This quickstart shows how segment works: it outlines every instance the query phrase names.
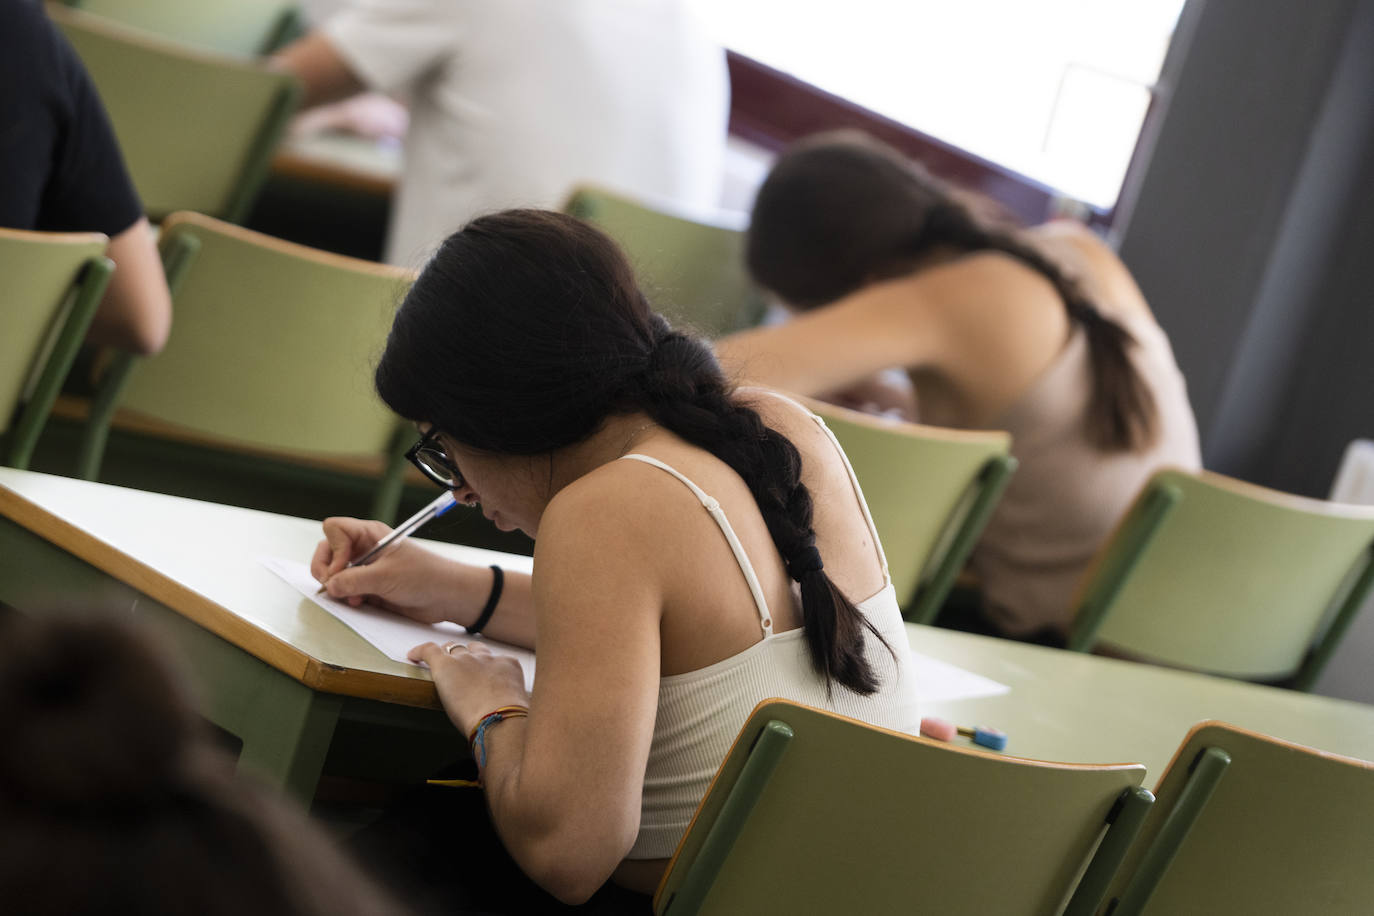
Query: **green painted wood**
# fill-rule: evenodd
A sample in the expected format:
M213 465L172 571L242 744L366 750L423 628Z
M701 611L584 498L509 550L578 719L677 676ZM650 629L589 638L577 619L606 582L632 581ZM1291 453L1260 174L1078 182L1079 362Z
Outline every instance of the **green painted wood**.
M46 236L41 233L0 231L0 277L4 277L0 297L0 404L0 434L6 434L0 457L9 467L27 467L57 395L75 359L113 271L114 264L103 256L107 239L103 236Z
M91 401L77 457L75 476L85 480L97 480L107 442L109 429L129 376L138 360L132 353L120 351L113 353L98 382L96 394ZM166 242L160 250L166 282L171 295L175 296L186 273L199 250L199 240L193 236L184 234Z
M113 0L64 0L65 5L184 44L239 57L254 57L271 52L280 45L282 35L288 33L299 16L297 4L288 0Z
M372 384L372 366L389 330L394 311L413 278L405 271L296 246L194 214L175 214L164 223L159 244L166 253L196 249L181 273L173 299L176 318L166 348L157 356L127 365L125 379L113 374L105 382L122 388L116 396L103 388L86 434L83 468L98 467L98 458L88 456L106 438L113 403L129 413L168 424L206 444L265 452L263 456L240 453L234 457L241 464L296 461L308 477L310 459L372 462L377 476L371 508L375 517L393 521L400 501L405 468L403 453L408 428L379 401Z
M1191 730L1156 790L1158 800L1115 882L1103 912L1119 916L1130 914L1274 914L1319 913L1328 916L1367 914L1374 899L1374 829L1374 763L1341 757L1216 722L1205 722Z
M1197 474L1165 469L1152 478L1117 536L1103 548L1102 560L1084 588L1071 648L1085 651L1099 644L1151 661L1249 679L1280 681L1300 674L1303 683L1311 683L1359 606L1360 592L1374 584L1368 570L1374 538L1374 508L1341 505L1279 493L1206 472ZM1138 525L1135 520L1151 515L1148 506L1166 494L1169 507Z
M968 494L966 510L961 504L950 516L946 524L947 535L942 533L921 571L915 595L905 607L905 616L908 621L919 623L933 622L993 513L1019 462L1009 455L992 455L979 473Z
M698 912L732 850L736 839L744 829L757 801L786 752L794 733L786 723L774 720L767 723L754 739L746 760L696 852L680 885L663 906L662 913L693 914Z
M913 622L928 622L934 617L1000 497L1016 462L1009 457L1010 435L999 431L978 432L946 430L876 417L809 399L806 404L823 419L843 448L863 492L882 544L899 605Z
M564 206L564 211L593 224L613 238L623 248L650 303L677 325L684 325L708 337L716 337L757 324L763 313L762 299L752 285L744 264L744 230L742 216L722 213L700 214L683 212L664 204L637 200L599 188L587 187L576 189Z
M1138 787L1145 769L1139 765L1069 766L1024 760L885 731L821 711L773 699L755 709L702 804L656 897L656 913L912 913L1057 913L1106 830L1124 792ZM774 722L784 723L793 732L785 753L759 789L751 791L753 810L733 827L733 845L697 910L681 906L682 885L750 760L756 737Z
M1135 787L1124 791L1108 818L1109 828L1087 866L1061 916L1090 916L1104 899L1112 881L1136 839L1155 801L1153 793L1142 787Z
M27 614L96 613L131 616L165 638L188 676L204 716L242 741L239 763L262 780L286 790L307 805L312 800L341 706L341 698L317 693L154 600L4 519L0 519L0 600Z
M300 86L293 76L270 69L264 64L206 53L79 11L50 5L50 13L82 59L100 93L141 200L150 216L157 220L176 210L191 210L231 219L241 219L266 174L266 165L299 98Z

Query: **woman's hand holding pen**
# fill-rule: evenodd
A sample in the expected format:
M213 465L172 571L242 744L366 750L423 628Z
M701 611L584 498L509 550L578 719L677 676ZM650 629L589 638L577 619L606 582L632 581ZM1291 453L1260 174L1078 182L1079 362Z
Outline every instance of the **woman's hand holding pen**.
M486 567L471 567L439 557L413 542L400 543L367 565L348 567L350 561L363 555L392 530L382 522L345 518L328 518L323 523L325 539L318 544L311 562L311 573L324 587L329 596L356 606L366 602L425 623L452 620L463 609L454 605L465 598L479 603L486 591L491 574Z

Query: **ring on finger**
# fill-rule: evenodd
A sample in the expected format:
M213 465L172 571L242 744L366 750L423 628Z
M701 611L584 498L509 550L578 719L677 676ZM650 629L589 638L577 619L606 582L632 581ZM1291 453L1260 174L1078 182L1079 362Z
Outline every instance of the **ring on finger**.
M447 654L451 656L455 648L465 648L464 644L455 641L447 643L441 649Z

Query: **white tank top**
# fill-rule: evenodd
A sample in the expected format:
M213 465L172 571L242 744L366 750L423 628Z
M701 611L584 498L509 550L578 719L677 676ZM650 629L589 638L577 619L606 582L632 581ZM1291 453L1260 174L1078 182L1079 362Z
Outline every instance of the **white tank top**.
M853 488L867 521L883 570L885 587L856 606L882 635L887 647L867 633L863 652L879 681L879 690L867 697L836 684L828 697L824 681L812 666L802 627L774 634L769 610L754 570L719 503L675 469L652 457L633 453L622 457L656 466L685 483L716 522L729 545L754 598L763 640L731 657L698 670L661 678L656 719L644 780L639 833L628 859L670 858L739 731L758 702L776 697L828 710L890 729L918 733L919 723L907 636L876 530L851 467L845 458ZM843 451L819 417L815 417L842 455Z

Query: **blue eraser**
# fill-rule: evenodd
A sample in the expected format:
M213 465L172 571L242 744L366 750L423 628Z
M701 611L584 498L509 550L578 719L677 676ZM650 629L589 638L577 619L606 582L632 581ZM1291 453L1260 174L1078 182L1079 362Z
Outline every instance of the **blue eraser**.
M974 734L972 739L975 744L997 751L1001 751L1005 749L1007 742L1007 734L997 729L983 727L979 727L974 730Z

